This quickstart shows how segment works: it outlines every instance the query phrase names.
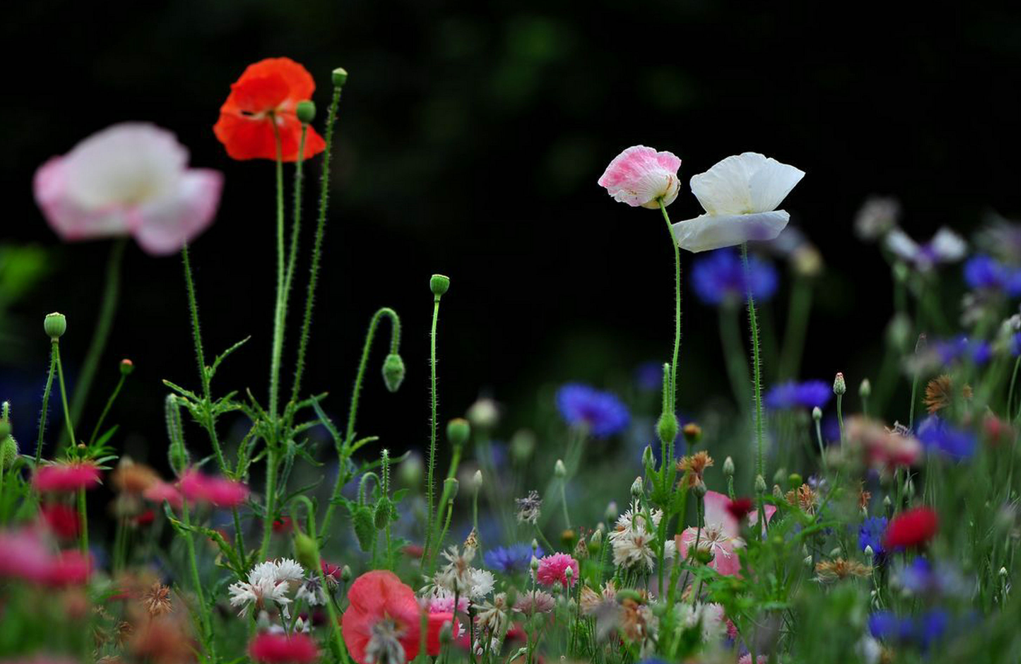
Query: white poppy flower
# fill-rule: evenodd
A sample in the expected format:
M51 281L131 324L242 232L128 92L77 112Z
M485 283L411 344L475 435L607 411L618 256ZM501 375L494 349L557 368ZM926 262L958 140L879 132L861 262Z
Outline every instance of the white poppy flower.
M691 177L691 190L707 213L696 218L673 224L674 235L680 247L694 253L743 244L751 240L771 240L777 237L789 221L789 213L776 209L792 189L806 175L803 171L757 153L750 152L724 159L705 172Z

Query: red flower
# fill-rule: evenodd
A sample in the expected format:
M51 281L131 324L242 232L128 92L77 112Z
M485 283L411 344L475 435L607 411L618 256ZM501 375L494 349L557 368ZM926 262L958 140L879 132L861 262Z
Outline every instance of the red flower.
M151 509L147 509L134 518L135 525L140 527L149 525L155 521L155 512Z
M290 516L283 516L273 521L272 528L273 532L277 534L283 533L291 530L293 522Z
M741 521L754 510L754 504L751 498L741 497L730 501L726 508L728 513L737 520Z
M883 538L883 547L889 550L923 545L933 538L937 532L939 523L938 516L934 510L924 507L920 507L903 512L892 519L889 523Z
M443 613L429 613L428 618L427 647L427 651L429 655L434 657L440 654L442 645L440 641L440 632L445 624L451 624L452 636L456 635L458 630L457 623L452 612L445 612Z
M403 547L402 552L410 558L414 558L416 559L421 558L424 552L424 548L422 546L413 544L408 544Z
M82 462L61 463L42 467L37 470L33 478L33 487L39 492L72 492L82 488L91 489L100 482L100 470L94 463L87 461Z
M391 571L375 570L362 575L353 582L348 592L349 606L342 619L342 632L345 643L353 659L360 664L373 664L380 654L400 648L403 652L405 661L412 661L417 655L419 650L420 618L421 612L413 590L402 582Z
M49 530L59 537L72 540L78 536L80 527L79 515L75 508L62 504L50 504L41 506L40 513Z
M277 135L283 161L291 162L297 161L302 129L296 114L296 107L299 102L311 99L316 84L309 72L301 65L288 58L269 58L249 66L231 88L231 93L221 108L219 119L214 127L215 135L225 146L230 157L239 160L277 158ZM325 151L325 141L310 126L307 131L304 157L308 158Z
M314 640L306 634L300 632L291 635L264 633L255 637L249 644L249 655L256 662L263 664L310 664L318 659L319 653Z

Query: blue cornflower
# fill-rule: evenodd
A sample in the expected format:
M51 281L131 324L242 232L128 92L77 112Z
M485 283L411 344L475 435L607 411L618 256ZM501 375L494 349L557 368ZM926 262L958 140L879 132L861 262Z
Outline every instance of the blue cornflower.
M900 571L896 579L900 586L918 596L926 596L931 598L961 596L967 596L970 591L969 585L959 571L952 565L945 563L940 563L934 566L927 558L918 557Z
M891 611L885 610L875 612L869 616L868 623L869 631L874 638L886 641L910 641L914 631L913 621L909 618L900 618Z
M663 380L664 370L663 363L655 361L647 361L639 365L635 371L635 377L638 388L644 391L661 391L663 384Z
M916 617L900 617L890 611L879 611L870 615L868 623L870 633L875 638L889 642L895 642L903 644L915 644L925 651L945 634L950 623L950 616L945 610L935 609Z
M1011 337L1010 344L1010 352L1013 357L1021 356L1021 332L1017 332Z
M593 436L600 437L610 436L623 430L628 426L630 419L629 411L616 395L598 390L590 386L578 383L568 383L559 389L556 396L557 406L561 415L568 424L586 427Z
M708 253L705 257L697 258L693 264L691 272L692 285L696 295L705 304L718 305L728 301L740 302L746 298L749 285L754 298L761 302L769 301L776 291L778 284L777 272L771 264L753 256L749 258L748 279L746 277L742 261L736 252L728 249L722 249Z
M990 344L981 340L973 341L964 336L955 339L941 340L933 343L929 346L943 364L949 364L959 360L969 361L977 365L985 364L991 358L992 352Z
M888 519L885 517L870 517L865 519L859 530L859 535L858 540L860 549L864 551L866 547L871 547L877 559L885 553L885 551L882 546L882 539L888 524Z
M800 408L811 409L817 407L821 408L826 405L833 394L832 387L823 381L812 380L800 383L792 381L773 386L767 393L764 399L764 403L767 408L778 410Z
M965 280L969 287L973 289L996 290L1001 291L1012 297L1021 296L1021 271L1007 266L987 255L978 255L968 260L964 267L964 274Z
M488 550L484 553L483 558L485 565L490 568L508 574L514 574L528 570L533 554L531 546L522 542L505 547L500 547ZM541 557L545 554L540 547L535 552L535 557Z
M975 435L968 431L956 428L934 415L928 417L919 424L917 430L917 438L929 452L935 452L954 460L963 460L974 455L977 444L977 439Z

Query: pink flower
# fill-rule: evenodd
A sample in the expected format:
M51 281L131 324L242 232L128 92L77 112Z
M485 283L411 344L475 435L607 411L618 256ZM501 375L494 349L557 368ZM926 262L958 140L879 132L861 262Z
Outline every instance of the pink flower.
M707 565L722 575L739 575L741 566L736 550L746 545L740 534L740 522L733 516L728 508L731 502L727 496L713 491L708 491L704 499L705 507L705 524L700 533L696 527L689 527L676 537L677 545L682 557L688 557L689 547L697 545L698 549L710 553L713 559ZM757 510L748 514L748 525L755 525L759 522ZM767 522L771 519L776 510L774 506L767 505L765 509Z
M243 504L248 497L250 491L243 483L223 478L206 476L193 469L189 469L184 474L179 483L179 488L185 499L191 502L207 502L219 507L235 507Z
M859 416L850 416L846 423L847 449L852 450L860 450L864 463L874 468L882 470L891 470L899 466L913 466L921 459L923 447L919 440L907 432L891 431L878 422Z
M77 510L70 506L57 503L40 506L40 514L42 521L54 535L67 539L73 539L78 536L80 529L80 519Z
M558 553L545 556L539 561L539 565L536 575L538 582L548 587L558 583L565 587L572 586L579 579L579 566L576 560L568 554ZM572 571L572 576L568 578L566 571L569 567Z
M291 635L264 633L257 636L250 642L248 651L251 658L261 664L310 664L318 659L319 653L314 640L308 635L299 632Z
M16 578L40 585L53 586L75 585L85 583L88 579L91 567L90 560L78 551L69 551L62 553L53 553L43 540L39 532L26 528L15 531L0 531L0 578Z
M148 123L120 123L112 126L85 139L64 156L51 158L37 170L34 180L35 198L51 227L65 241L132 235L144 251L156 256L174 253L201 233L211 222L218 207L223 177L218 171L187 168L189 154L171 132Z
M169 483L161 481L158 481L143 491L143 497L147 500L157 503L167 502L175 509L180 509L183 504L183 497L178 489Z
M644 146L633 146L625 150L612 161L598 181L616 201L626 203L633 207L659 208L660 202L664 205L669 205L675 200L680 190L681 185L677 172L681 165L681 160L670 152L660 152Z
M100 470L93 462L80 462L60 463L41 467L36 472L33 478L33 487L39 492L72 492L81 489L93 489L100 480Z

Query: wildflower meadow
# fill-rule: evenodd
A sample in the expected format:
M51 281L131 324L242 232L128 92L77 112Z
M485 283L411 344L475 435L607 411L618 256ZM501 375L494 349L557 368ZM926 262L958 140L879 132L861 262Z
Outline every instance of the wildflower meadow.
M356 272L331 241L354 221L335 214L336 201L354 194L336 182L337 169L350 169L345 105L372 93L356 68L324 70L281 56L255 59L215 85L222 94L203 131L221 158L213 165L194 157L170 123L118 116L28 169L36 224L70 255L84 245L104 247L105 263L80 278L94 280L85 320L52 310L44 292L32 297L30 325L15 342L40 354L32 389L0 396L0 663L71 664L531 664L1021 662L1021 598L1012 588L1021 571L1021 463L1021 224L999 216L962 231L949 214L918 237L902 221L911 212L895 197L845 190L861 207L841 225L844 250L884 263L871 299L894 309L884 333L860 344L877 350L870 374L853 374L852 350L834 346L812 321L815 309L843 296L821 285L828 261L813 238L837 231L799 213L799 198L820 185L794 149L730 151L728 139L711 159L685 157L686 126L658 129L599 155L600 168L584 173L581 189L621 236L634 226L656 227L642 256L657 281L643 284L657 314L635 322L659 349L642 364L608 352L610 371L549 376L515 394L481 392L473 404L447 400L450 385L485 385L486 377L448 372L443 360L467 350L447 340L461 285L486 276L426 270L405 287L416 314L380 303L373 314L341 320L359 336L352 363L341 366L320 321L337 317L336 291L324 291L324 279L338 277L352 290L375 276ZM143 285L124 269L125 255L172 275L175 293L149 303L155 321L176 321L177 347L135 343L127 360L116 330ZM205 234L226 225L273 260L201 252ZM5 245L0 264L4 299L30 271L31 248ZM261 182L267 204L258 219L226 218L222 207L251 193L231 179ZM158 412L161 435L139 442L121 422L136 407ZM249 308L263 321L258 329L220 328L234 306ZM147 357L177 351L172 376L141 376ZM420 422L414 439L376 433L388 420ZM833 359L832 372L807 361L806 348L823 346ZM246 292L246 272L273 279L272 292ZM231 296L209 277L217 263L231 267ZM262 382L238 384L229 367L255 367ZM530 195L510 182L493 184L493 198ZM720 352L709 373L687 347ZM570 285L551 271L545 287L570 299ZM415 408L365 408L400 394ZM610 259L590 262L592 272L616 269ZM175 76L153 72L171 93ZM589 319L615 315L610 301ZM329 385L313 369L330 364ZM853 316L874 316L866 303Z

